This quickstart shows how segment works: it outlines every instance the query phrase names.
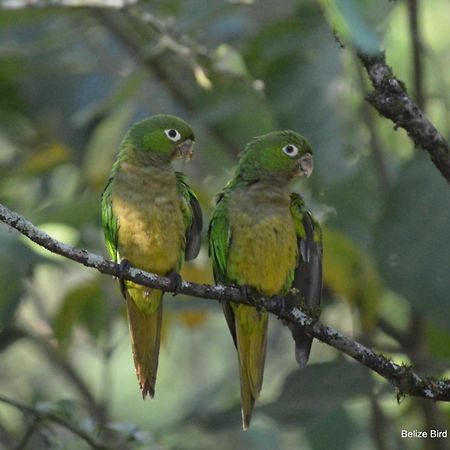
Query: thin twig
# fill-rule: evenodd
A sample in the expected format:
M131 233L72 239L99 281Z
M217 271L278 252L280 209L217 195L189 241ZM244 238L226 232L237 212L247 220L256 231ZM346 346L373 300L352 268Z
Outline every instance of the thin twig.
M107 447L99 443L87 433L73 425L72 423L53 413L40 411L37 409L28 405L21 403L3 396L0 396L0 402L10 405L16 408L25 413L28 413L33 415L41 420L45 420L46 419L56 423L65 428L69 430L76 435L82 439L94 449L99 450L107 450Z
M32 436L36 430L41 420L41 417L36 415L37 416L34 416L30 424L27 428L21 440L17 446L15 450L25 450Z
M248 298L242 298L242 293L239 288L231 286L215 286L198 284L184 281L178 292L186 295L215 300L228 300L260 307L275 315L279 318L298 326L302 326L308 334L348 355L379 374L396 387L401 395L409 395L444 401L450 401L450 380L438 380L431 377L423 378L416 374L409 366L396 364L383 356L329 327L316 323L315 319L298 307L287 310L280 309L280 303L279 299L255 295ZM23 217L0 204L0 220L19 231L34 242L50 251L109 275L119 276L119 265L83 249L79 249L60 242L52 238ZM168 278L162 277L131 267L128 272L121 274L124 279L152 288L157 288L167 292L177 292L177 286Z
M371 416L372 434L377 450L389 450L389 445L387 439L387 421L385 416L378 401L378 398L374 395L370 395Z
M101 402L97 401L93 394L76 369L69 361L57 352L58 351L46 341L35 336L27 332L25 336L38 346L46 354L51 363L53 363L70 381L77 389L87 408L96 421L102 426L107 423L107 412L105 407Z

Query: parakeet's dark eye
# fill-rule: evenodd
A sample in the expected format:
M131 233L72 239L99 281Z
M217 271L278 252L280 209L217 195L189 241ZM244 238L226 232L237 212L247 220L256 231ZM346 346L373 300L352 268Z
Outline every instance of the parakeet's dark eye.
M179 132L175 129L168 129L164 131L166 135L171 141L176 142L180 140L181 136Z
M291 144L287 145L282 149L285 154L291 157L295 157L298 153L298 149L295 145Z

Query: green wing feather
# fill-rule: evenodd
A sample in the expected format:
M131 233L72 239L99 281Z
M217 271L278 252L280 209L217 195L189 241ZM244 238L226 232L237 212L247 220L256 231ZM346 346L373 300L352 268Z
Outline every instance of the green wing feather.
M113 214L112 207L112 201L111 197L112 193L112 186L114 181L113 177L110 177L104 190L101 197L102 224L107 248L111 258L115 262L119 262L118 247L118 218Z
M228 252L231 239L231 231L228 219L227 188L218 195L216 205L212 215L208 231L209 251L209 255L212 261L213 272L216 283L226 284L230 281L227 276L227 264ZM229 301L223 300L222 305L224 314L235 345L237 348L237 341L235 321L235 316Z
M319 308L322 294L322 256L323 252L322 239L322 232L319 224L305 207L303 199L297 193L292 193L290 209L292 215L297 236L298 248L298 263L294 273L294 278L291 287L298 289L300 293L301 304L313 309ZM288 324L296 344L295 354L298 363L300 367L304 367L308 360L313 339L305 333L303 328Z
M215 281L221 283L225 283L228 281L226 276L227 268L227 260L229 245L231 238L231 232L227 214L227 197L225 192L223 192L218 196L216 205L210 223L208 232L209 250L209 254L212 261L213 270Z
M182 172L176 172L178 190L181 195L182 201L181 205L186 231L186 243L184 252L186 260L194 259L199 253L201 245L201 233L203 222L201 207L195 194L187 183L187 178Z

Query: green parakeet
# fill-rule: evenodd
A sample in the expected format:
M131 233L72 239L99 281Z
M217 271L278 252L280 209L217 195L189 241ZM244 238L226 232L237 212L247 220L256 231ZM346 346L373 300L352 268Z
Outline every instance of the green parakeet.
M194 135L189 125L177 117L166 115L156 115L133 125L123 139L118 157L113 167L101 200L103 226L107 247L113 261L125 263L162 276L173 276L175 282L182 282L178 273L185 260L196 258L201 242L202 214L197 198L187 183L186 177L171 166L171 160L192 157ZM160 344L162 313L162 291L144 287L121 279L121 289L126 301L135 368L143 398L147 395L154 396Z
M292 131L280 131L257 137L250 142L242 153L234 176L219 195L209 226L209 250L216 282L254 289L267 296L284 296L293 286L300 291L300 302L316 308L320 303L322 287L322 237L320 227L306 208L301 197L289 191L289 182L298 175L309 176L313 168L312 150L306 139ZM241 387L243 429L248 428L254 403L258 397L262 386L267 337L268 313L247 305L222 301L224 314L237 349ZM296 345L296 358L300 366L305 366L308 359L312 340L301 328L290 326Z

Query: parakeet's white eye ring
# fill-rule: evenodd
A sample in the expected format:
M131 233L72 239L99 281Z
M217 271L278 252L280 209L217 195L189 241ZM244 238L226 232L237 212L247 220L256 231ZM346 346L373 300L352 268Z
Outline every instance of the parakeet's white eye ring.
M166 135L171 141L176 142L180 140L181 138L181 136L179 132L175 129L168 129L164 131Z
M290 157L295 157L298 153L298 149L295 145L291 144L289 144L282 148L282 150L283 152Z

